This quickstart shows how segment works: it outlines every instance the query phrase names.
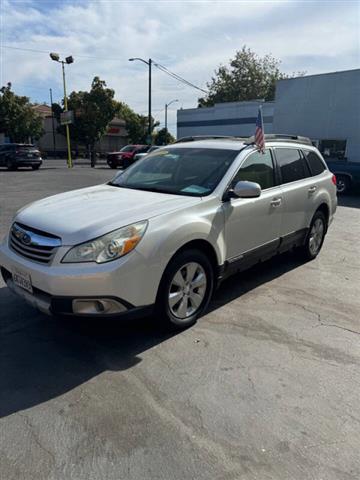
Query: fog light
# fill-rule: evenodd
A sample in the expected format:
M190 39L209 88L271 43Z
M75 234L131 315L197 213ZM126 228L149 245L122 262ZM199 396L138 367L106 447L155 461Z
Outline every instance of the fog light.
M108 299L76 299L72 301L72 305L73 313L78 314L88 315L105 314L113 314L125 312L128 309L118 301L113 299Z

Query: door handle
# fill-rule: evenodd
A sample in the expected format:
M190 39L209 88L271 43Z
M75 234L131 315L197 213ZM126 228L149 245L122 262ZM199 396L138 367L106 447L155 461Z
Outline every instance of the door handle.
M317 186L313 186L309 188L308 191L310 194L315 193L316 189L317 191Z
M270 203L271 206L275 207L280 206L282 201L281 198L274 198Z

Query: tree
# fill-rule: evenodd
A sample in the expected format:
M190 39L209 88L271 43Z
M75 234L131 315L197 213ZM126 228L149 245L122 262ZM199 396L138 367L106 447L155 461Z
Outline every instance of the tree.
M11 83L9 83L0 89L0 132L3 132L13 142L28 142L30 137L34 140L40 138L43 133L43 125L42 118L33 109L28 97L24 96L19 96L11 91Z
M131 109L126 103L122 102L118 102L119 108L119 115L126 123L126 128L128 132L129 140L130 143L139 144L146 144L148 133L148 117L143 115L138 114ZM152 133L159 124L153 117L152 120Z
M163 129L158 130L155 135L154 140L155 145L166 145L174 142L176 140L175 139L165 128L161 128Z
M84 145L90 151L92 167L94 166L95 154L95 144L106 132L109 122L119 113L119 105L114 99L114 90L106 87L106 82L95 76L92 82L90 92L82 91L72 92L68 99L68 110L74 111L75 117L74 123L70 125L70 135L72 139L79 143ZM53 104L54 115L59 119L60 114L63 110L59 105ZM65 129L63 125L58 128L59 133L65 134Z
M276 80L304 75L305 72L300 72L295 75L287 75L281 72L279 68L281 62L270 55L266 55L262 58L245 46L241 50L236 52L235 57L230 60L229 66L222 65L215 71L215 75L207 85L209 92L205 97L198 100L199 107L208 106L212 106L216 103L224 102L243 101L258 99L264 99L268 101L274 100L275 94Z

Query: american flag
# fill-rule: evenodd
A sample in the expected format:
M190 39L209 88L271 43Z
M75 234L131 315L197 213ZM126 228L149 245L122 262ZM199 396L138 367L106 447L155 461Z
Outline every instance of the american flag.
M258 115L257 118L256 122L255 139L255 144L260 152L264 153L265 147L265 142L264 131L262 115L261 107L259 107Z

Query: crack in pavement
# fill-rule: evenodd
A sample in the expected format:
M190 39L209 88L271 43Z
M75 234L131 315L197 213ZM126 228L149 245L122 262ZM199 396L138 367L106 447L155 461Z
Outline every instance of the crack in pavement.
M38 436L34 431L34 425L32 424L27 416L17 411L17 415L21 417L24 421L28 429L36 444L42 450L49 456L54 464L56 463L55 456L54 454L43 445Z

